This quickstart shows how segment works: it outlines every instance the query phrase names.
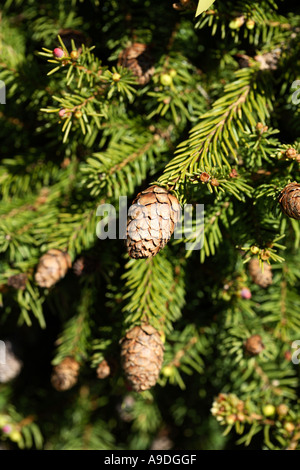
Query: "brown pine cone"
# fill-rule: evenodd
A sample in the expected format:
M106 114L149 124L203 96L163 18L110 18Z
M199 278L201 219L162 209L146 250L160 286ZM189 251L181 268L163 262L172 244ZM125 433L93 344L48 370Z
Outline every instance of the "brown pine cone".
M137 77L139 85L144 85L148 83L153 75L155 70L153 64L153 60L151 56L148 51L147 45L140 43L134 43L133 45L123 50L119 56L118 65L128 68Z
M296 182L292 182L294 183L290 183L281 191L279 199L279 203L283 212L289 217L300 221L300 185Z
M122 366L124 370L126 378L129 384L135 391L140 392L148 389L156 384L163 361L163 355L164 349L162 341L158 332L150 325L145 324L140 326L136 326L126 333L125 337L121 341L121 358Z
M52 286L62 278L64 277L67 271L71 266L71 260L68 254L56 249L51 249L45 254L41 257L39 262L35 276L35 280L37 284L41 287L45 287L49 288Z
M27 274L23 273L19 273L21 274L17 274L10 277L7 282L7 285L12 287L18 290L24 290L26 285L27 279L28 279Z
M253 335L247 339L244 344L245 351L249 354L252 355L258 355L265 347L262 341L262 339L260 335Z
M97 368L96 374L99 379L103 379L107 378L110 374L111 373L111 369L109 364L104 358L99 364Z
M58 391L63 391L68 390L74 386L77 382L79 371L80 365L76 360L71 357L67 357L62 360L59 364L54 367L52 372L51 379L52 386Z
M162 249L169 240L174 231L175 226L179 218L180 212L180 205L176 197L166 190L157 186L152 186L138 194L128 212L127 233L127 245L129 256L133 258L146 258L154 256Z
M9 382L15 378L19 375L23 365L22 361L17 357L14 351L14 345L10 341L6 341L0 344L0 383L5 383Z
M272 284L272 270L271 266L267 263L263 261L263 272L261 268L259 260L256 258L252 258L249 263L249 273L254 283L255 283L260 286L260 287L265 288Z

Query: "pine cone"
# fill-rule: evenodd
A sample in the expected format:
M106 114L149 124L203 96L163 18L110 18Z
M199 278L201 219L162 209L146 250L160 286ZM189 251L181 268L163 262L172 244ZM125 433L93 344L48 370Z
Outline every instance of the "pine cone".
M111 369L109 364L104 358L99 364L97 368L96 374L99 379L103 379L107 378L110 374L111 373Z
M180 213L180 205L176 197L166 190L157 186L152 186L138 194L128 212L127 235L127 246L130 258L146 258L154 256L162 249L169 240L172 235Z
M68 254L56 249L51 249L44 255L40 259L35 276L35 280L37 284L41 287L45 287L49 288L52 286L62 278L64 277L67 271L71 266L71 260Z
M145 324L140 326L136 326L126 333L125 337L121 341L121 359L123 368L128 382L136 392L147 390L156 384L162 364L164 347L158 332L150 325Z
M0 343L0 383L5 383L9 382L18 376L22 368L23 363L15 354L13 344L9 341L5 341L3 347ZM4 352L2 348L3 348L4 347ZM4 364L1 362L5 362Z
M290 183L281 191L279 199L279 203L283 212L289 217L300 221L300 185L296 182L292 182L294 183Z
M27 274L23 273L19 273L21 274L17 274L10 277L7 282L7 285L12 287L18 290L24 290L26 285L27 279L28 279Z
M254 335L250 337L245 341L244 346L246 352L251 355L258 355L265 347L262 341L262 339L260 335Z
M59 364L54 367L52 372L51 379L52 386L58 391L63 391L68 390L74 386L77 382L79 371L80 365L76 360L71 357L67 357L62 360Z
M276 70L278 66L278 64L281 54L281 50L282 49L278 48L270 52L261 55L257 55L253 58L260 63L260 70Z
M249 272L253 282L263 288L265 288L272 284L272 270L271 266L267 263L263 261L263 272L261 268L259 260L256 258L252 258L249 263Z
M144 85L149 82L155 70L153 66L153 60L147 49L147 45L140 43L135 43L126 49L119 54L118 65L128 68L137 77L139 85Z
M159 436L155 438L152 443L150 449L151 450L159 451L160 450L167 451L173 448L174 444L172 440L167 436Z

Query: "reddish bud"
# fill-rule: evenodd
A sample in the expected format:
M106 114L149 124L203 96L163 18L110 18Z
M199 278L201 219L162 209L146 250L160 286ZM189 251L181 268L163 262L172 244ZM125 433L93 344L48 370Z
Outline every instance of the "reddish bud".
M216 186L215 187L219 186L219 184L220 184L216 178L213 178L210 182L212 186Z
M2 432L6 434L7 434L11 432L12 428L10 425L5 425L4 427L3 425Z
M288 361L291 361L292 357L292 353L290 351L286 351L284 354L284 358Z
M202 173L201 173L200 177L200 181L205 183L209 181L211 177L208 173L204 172Z
M240 293L242 298L245 299L250 299L252 296L250 289L246 287L242 288L242 289Z
M64 55L64 51L60 48L56 48L53 50L53 54L55 58L62 58Z
M238 177L238 173L236 169L232 169L230 173L229 172L229 177L233 178Z

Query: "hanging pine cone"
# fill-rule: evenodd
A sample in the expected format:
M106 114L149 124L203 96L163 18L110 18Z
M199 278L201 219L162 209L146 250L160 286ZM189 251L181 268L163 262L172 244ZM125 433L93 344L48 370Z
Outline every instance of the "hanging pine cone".
M103 379L107 378L110 374L111 373L111 369L109 364L104 358L99 364L97 368L96 374L99 379Z
M76 360L71 357L67 357L62 360L59 364L54 367L52 372L51 379L52 386L58 391L63 391L68 390L74 386L77 382L79 371L80 365Z
M250 355L258 355L265 347L262 341L262 339L260 335L253 335L247 339L244 344L245 351Z
M15 353L13 344L9 341L5 341L4 344L0 343L0 383L5 383L9 382L15 378L19 375L23 364L21 360L17 357ZM1 362L5 362L4 364Z
M119 54L118 65L128 68L137 77L139 85L144 85L149 82L155 70L153 66L153 60L151 56L148 51L147 45L140 43L135 43L126 49Z
M158 332L150 325L145 324L140 326L136 326L126 333L125 337L121 341L121 360L127 381L135 391L140 392L148 389L156 384L163 361L163 355L164 349L162 341Z
M267 263L263 261L263 272L259 261L257 258L252 258L249 263L249 273L254 283L258 285L263 288L265 288L272 284L272 270L271 266Z
M62 278L64 277L67 271L71 266L71 260L68 254L56 249L51 249L44 255L40 259L35 276L35 281L40 287L44 287L49 288L52 286Z
M166 190L157 186L152 186L138 194L128 212L127 233L127 245L129 256L133 258L146 258L154 256L162 249L169 240L174 231L175 226L179 218L180 212L180 205L176 197Z
M10 277L7 282L7 285L14 288L18 290L24 290L26 285L27 279L28 279L27 274L23 273L19 273L21 274L17 274Z
M161 451L167 451L173 448L174 444L174 442L166 435L159 436L161 435L159 435L153 440L151 445L150 450Z
M281 191L279 199L279 203L283 212L289 217L300 221L300 185L296 182L292 182L294 183L290 183Z

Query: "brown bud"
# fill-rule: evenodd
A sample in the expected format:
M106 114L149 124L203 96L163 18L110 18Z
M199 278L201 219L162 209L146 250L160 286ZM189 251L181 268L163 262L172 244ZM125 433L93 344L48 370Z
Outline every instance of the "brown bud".
M268 126L263 125L260 121L258 124L257 122L256 129L260 135L261 134L262 134L268 130Z
M99 379L103 379L107 378L110 374L111 373L111 369L109 364L104 358L99 364L97 368L96 374Z
M51 377L51 382L53 387L58 391L64 391L69 389L73 387L77 382L79 371L80 365L74 358L70 357L66 357L66 358L62 360L59 364L54 367Z
M270 257L270 251L268 250L262 250L260 255L262 260L265 261L269 259Z
M247 339L244 344L245 351L249 354L255 356L253 355L258 355L265 347L262 341L262 339L260 335L253 335Z
M230 173L229 172L229 177L234 178L239 176L239 175L236 169L232 169Z
M297 153L296 149L292 148L290 148L286 150L285 155L286 157L291 159L296 158L297 154Z
M210 182L212 186L216 187L220 185L218 184L220 184L216 178L212 178Z
M201 172L200 178L199 176L201 182L205 183L209 181L211 177L208 173L204 172L202 174Z
M66 157L65 157L63 161L62 161L60 166L62 166L60 167L64 169L66 168L70 165L71 161L70 158Z
M282 416L286 416L287 415L289 411L289 407L285 404L281 404L277 407L277 411L278 415L282 417Z

